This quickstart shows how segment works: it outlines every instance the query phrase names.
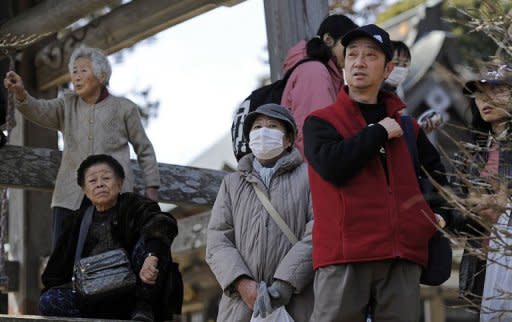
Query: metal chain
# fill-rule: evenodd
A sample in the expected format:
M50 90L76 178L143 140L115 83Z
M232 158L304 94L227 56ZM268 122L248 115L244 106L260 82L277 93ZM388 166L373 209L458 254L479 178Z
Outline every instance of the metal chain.
M4 290L7 288L8 280L5 270L6 254L5 249L5 245L7 237L7 227L8 205L8 189L6 188L1 189L0 218L0 290ZM7 105L6 126L7 133L6 142L9 142L11 129L16 125L14 115L14 96L12 92L9 92ZM9 70L12 71L15 69L15 60L13 55L10 55L6 50L5 54L10 60Z

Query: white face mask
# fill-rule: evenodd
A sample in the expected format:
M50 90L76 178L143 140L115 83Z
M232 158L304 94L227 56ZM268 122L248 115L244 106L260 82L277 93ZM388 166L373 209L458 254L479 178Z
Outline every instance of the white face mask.
M284 133L278 129L274 129L263 127L258 129L252 130L249 135L249 146L252 151L254 155L257 159L265 160L269 160L274 158L280 155L284 150L283 141Z
M385 83L391 86L396 88L397 87L406 79L409 69L408 67L403 67L395 66L385 81Z

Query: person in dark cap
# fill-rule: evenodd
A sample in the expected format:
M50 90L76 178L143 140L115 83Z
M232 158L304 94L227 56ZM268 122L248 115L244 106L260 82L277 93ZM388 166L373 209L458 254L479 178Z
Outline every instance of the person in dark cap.
M244 123L244 134L248 140L252 153L246 155L238 162L238 171L227 175L224 179L213 207L207 233L206 260L223 291L217 321L250 321L252 315L266 317L275 310L285 308L295 322L308 322L312 311L313 295L312 284L313 278L311 234L313 219L306 166L297 148L293 147L297 132L295 120L287 109L277 104L264 104L248 115ZM270 210L263 202L269 202L278 214ZM274 217L283 219L281 223L277 223Z
M424 198L418 184L414 168L402 130L400 111L406 107L396 94L381 90L382 84L393 68L393 48L387 32L375 25L366 25L347 33L341 40L345 50L345 78L347 85L340 92L335 103L310 114L303 127L305 152L309 167L309 177L315 217L313 236L313 250L315 306L310 321L335 322L365 321L371 305L374 321L418 321L420 316L420 275L427 262L428 243L436 230L437 217ZM438 153L413 119L413 125L417 134L417 148L421 165L442 185L447 180L434 170L444 170Z
M471 126L473 137L472 141L464 145L465 151L459 155L456 164L460 167L456 173L464 174L453 183L454 187L464 187L463 196L467 206L471 208L476 217L462 215L449 228L468 237L460 266L459 283L459 292L462 298L470 301L473 307L480 305L480 321L512 321L512 302L509 297L512 292L512 275L510 268L512 261L508 245L512 244L510 218L510 187L512 151L511 129L512 119L512 66L505 64L487 66L478 78L468 81L463 88L463 93L470 97L470 108L472 116Z

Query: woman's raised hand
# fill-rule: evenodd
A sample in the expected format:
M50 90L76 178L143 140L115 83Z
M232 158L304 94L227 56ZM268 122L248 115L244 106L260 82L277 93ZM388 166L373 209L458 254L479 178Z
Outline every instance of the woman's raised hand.
M17 101L23 101L25 100L27 95L24 87L22 79L18 74L13 71L9 71L6 75L4 79L4 85L9 91L13 93Z

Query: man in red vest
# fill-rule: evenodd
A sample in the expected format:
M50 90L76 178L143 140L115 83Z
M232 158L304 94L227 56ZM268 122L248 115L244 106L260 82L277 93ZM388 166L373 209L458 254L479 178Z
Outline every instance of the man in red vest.
M388 33L375 25L366 25L347 33L342 40L345 52L345 78L347 85L340 92L335 103L310 114L303 127L305 154L309 162L309 177L314 209L313 250L315 306L311 321L328 321L345 322L364 321L371 306L375 321L418 321L421 312L419 283L422 267L427 264L428 243L435 231L435 215L423 197L418 185L415 172L401 126L400 112L406 106L395 94L379 91L382 84L393 68L393 49ZM438 153L414 121L419 158L422 165L437 181L435 169L445 173ZM439 180L446 183L441 174Z

